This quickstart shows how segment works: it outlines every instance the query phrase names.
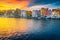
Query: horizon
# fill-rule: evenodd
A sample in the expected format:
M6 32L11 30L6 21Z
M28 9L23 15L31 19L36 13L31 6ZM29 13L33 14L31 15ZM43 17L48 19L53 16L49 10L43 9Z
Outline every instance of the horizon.
M45 7L41 7L43 8L35 9L30 10L32 9L28 10L24 9L15 8L17 9L11 9L5 10L4 8L4 10L0 10L1 11L2 11L6 10L4 11L13 10L19 9L20 10L31 11L36 10L40 10ZM60 9L60 8L55 8L51 9L53 8L48 8L48 10L59 9Z

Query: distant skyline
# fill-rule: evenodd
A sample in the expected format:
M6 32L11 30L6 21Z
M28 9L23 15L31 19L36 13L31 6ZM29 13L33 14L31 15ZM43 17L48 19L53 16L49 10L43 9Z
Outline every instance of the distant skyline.
M0 10L4 10L13 9L19 8L20 9L29 10L33 10L34 8L34 10L42 8L42 7L47 8L52 8L52 9L56 8L60 8L60 0L0 0Z

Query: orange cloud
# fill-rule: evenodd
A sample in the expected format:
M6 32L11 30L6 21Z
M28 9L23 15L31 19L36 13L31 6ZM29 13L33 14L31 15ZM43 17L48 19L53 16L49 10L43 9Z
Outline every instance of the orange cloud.
M26 8L24 7L28 6L29 2L29 0L0 0L0 7L1 5L0 9L3 10L14 9L18 8L21 9Z

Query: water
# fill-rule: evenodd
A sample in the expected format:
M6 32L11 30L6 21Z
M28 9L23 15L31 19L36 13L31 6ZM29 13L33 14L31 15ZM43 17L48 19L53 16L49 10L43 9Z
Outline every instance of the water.
M36 20L30 19L16 18L0 18L0 40L60 40L60 20Z

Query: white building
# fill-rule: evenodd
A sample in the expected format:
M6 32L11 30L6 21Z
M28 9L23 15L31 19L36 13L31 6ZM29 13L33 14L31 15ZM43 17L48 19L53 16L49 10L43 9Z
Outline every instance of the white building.
M39 10L32 10L32 17L39 17L40 15L40 14Z
M21 17L27 17L26 12L26 10L21 10Z

